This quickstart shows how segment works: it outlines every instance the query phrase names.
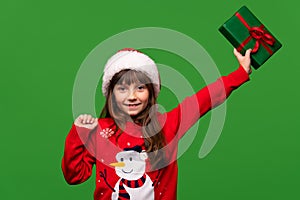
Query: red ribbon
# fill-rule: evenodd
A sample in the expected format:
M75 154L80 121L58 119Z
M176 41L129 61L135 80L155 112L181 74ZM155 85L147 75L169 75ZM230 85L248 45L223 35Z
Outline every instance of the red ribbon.
M258 27L250 27L246 21L244 19L239 13L236 13L235 15L243 24L249 31L249 35L250 34L240 45L237 49L239 51L243 50L242 49L251 39L255 39L256 41L256 42L251 52L251 53L255 53L258 51L260 44L268 51L271 56L273 53L273 52L269 47L268 45L273 46L275 42L275 39L268 33L264 30L264 26L263 24Z

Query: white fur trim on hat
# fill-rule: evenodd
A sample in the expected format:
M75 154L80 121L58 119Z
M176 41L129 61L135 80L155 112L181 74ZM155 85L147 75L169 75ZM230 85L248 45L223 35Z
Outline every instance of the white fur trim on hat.
M157 67L155 63L151 58L144 54L134 49L125 49L119 51L110 58L105 65L103 78L102 89L103 94L107 97L108 89L110 82L114 75L122 70L127 69L129 69L139 71L144 73L149 77L151 81L154 85L155 93L155 97L157 97L159 92L160 92L160 80L158 71Z

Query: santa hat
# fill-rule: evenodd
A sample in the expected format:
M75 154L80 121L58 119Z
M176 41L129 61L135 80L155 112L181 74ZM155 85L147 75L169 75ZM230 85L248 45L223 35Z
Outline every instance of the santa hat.
M159 92L160 92L160 79L157 67L154 61L149 57L141 52L136 50L132 48L126 48L119 51L110 58L105 65L103 79L102 87L102 91L105 97L107 97L108 93L108 88L111 80L115 74L123 70L128 69L137 71L142 72L147 76L148 76L151 81L154 85L155 95L155 97L157 97Z

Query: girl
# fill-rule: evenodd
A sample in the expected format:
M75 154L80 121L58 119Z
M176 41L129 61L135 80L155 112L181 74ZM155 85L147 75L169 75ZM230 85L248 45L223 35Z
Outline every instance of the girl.
M66 139L64 155L62 161L62 168L66 181L70 184L78 184L87 180L91 176L93 164L96 164L96 188L94 194L94 200L105 199L121 199L144 200L163 199L172 200L176 199L177 181L177 145L179 140L192 125L209 110L225 101L232 91L247 81L251 72L250 63L250 55L251 49L247 50L244 57L234 49L234 53L239 63L239 68L227 76L223 76L213 83L205 87L192 96L187 98L171 111L162 114L156 111L156 100L160 90L160 77L156 66L153 60L144 54L134 49L127 48L119 51L109 59L105 66L103 78L102 91L106 98L106 102L99 119L95 118L88 114L80 115L75 121Z

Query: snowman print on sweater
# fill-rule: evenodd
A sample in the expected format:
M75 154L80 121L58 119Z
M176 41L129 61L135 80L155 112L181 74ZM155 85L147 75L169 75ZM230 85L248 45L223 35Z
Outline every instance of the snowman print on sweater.
M117 163L111 163L110 165L115 167L116 173L120 178L115 185L114 190L112 194L112 200L123 200L127 199L136 200L154 200L154 188L153 183L149 176L145 173L146 165L146 161L145 161L148 157L146 152L143 152L141 146L136 146L132 148L125 148L123 152L119 152L116 156Z

